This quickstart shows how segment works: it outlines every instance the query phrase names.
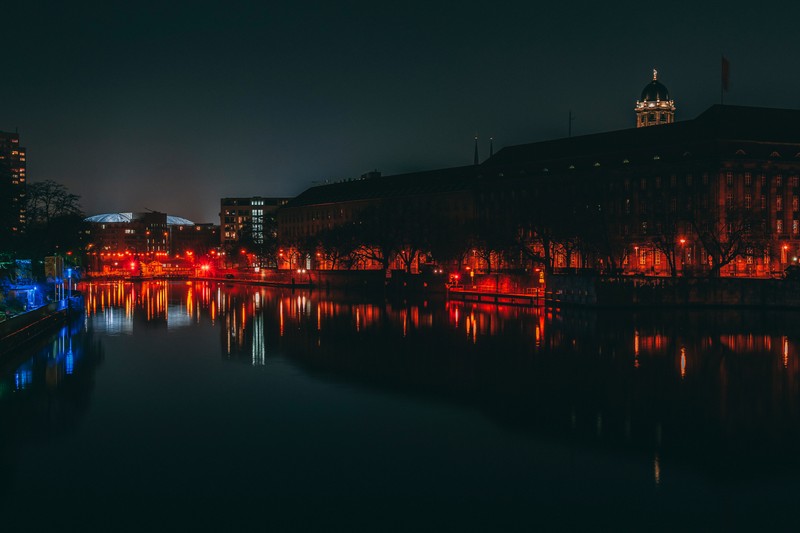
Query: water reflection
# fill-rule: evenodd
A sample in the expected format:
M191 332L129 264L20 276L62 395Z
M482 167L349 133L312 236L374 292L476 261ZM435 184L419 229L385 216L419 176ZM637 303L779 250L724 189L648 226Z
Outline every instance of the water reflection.
M796 333L800 318L796 313L740 311L707 312L695 311L624 313L530 309L457 303L368 301L238 285L154 282L138 284L100 284L88 286L87 315L94 330L117 334L134 334L140 328L185 328L205 322L219 328L222 357L262 367L279 354L288 354L297 365L314 374L362 385L430 395L479 408L495 420L509 426L574 435L591 440L627 442L653 450L653 434L668 447L656 459L659 472L674 453L689 453L700 441L709 447L733 436L766 445L797 434L800 379Z
M366 390L398 393L430 403L452 405L476 412L513 433L542 435L558 442L594 449L613 449L638 459L651 486L668 485L673 465L688 465L721 478L754 475L795 475L800 469L794 449L800 442L800 362L798 356L800 313L744 311L599 312L575 310L532 309L438 301L413 302L358 298L216 283L121 283L88 284L85 321L69 334L60 335L39 355L15 366L0 380L0 405L7 409L9 393L57 389L82 372L89 391L94 365L103 358L101 349L86 342L92 335L131 336L157 334L169 335L211 327L220 358L262 368L277 360L288 361L309 377ZM81 367L89 349L93 364Z
M56 437L73 430L89 408L96 368L102 363L104 353L102 348L84 328L84 322L79 319L60 329L48 339L30 345L22 351L4 358L0 367L0 421L2 425L2 438L0 442L0 474L14 471L17 467L15 459L22 449ZM0 494L9 489L5 476L0 475Z

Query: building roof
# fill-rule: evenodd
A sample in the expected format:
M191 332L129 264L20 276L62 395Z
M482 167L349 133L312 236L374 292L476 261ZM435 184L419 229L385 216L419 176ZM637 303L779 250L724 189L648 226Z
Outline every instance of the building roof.
M739 146L747 151L749 156L767 158L774 152L776 144L793 145L779 150L782 158L800 161L800 110L720 105L714 105L692 120L641 128L633 128L603 133L505 147L480 165L468 166L389 176L357 179L312 187L287 203L288 208L305 206L451 192L471 188L481 179L501 174L508 168L532 167L537 170L566 170L574 163L576 167L614 163L650 161L670 156L676 157L717 155L724 149L732 156Z
M656 80L653 80L645 86L642 91L640 101L665 101L670 99L667 88L663 84Z
M444 169L396 175L356 179L312 187L287 203L287 208L350 201L357 201L420 195L426 195L467 189L480 174L480 166L467 166Z
M123 213L110 213L91 216L84 219L85 222L96 223L129 223L135 218L133 212L125 212ZM184 218L175 216L166 215L167 225L194 225L194 222Z
M762 145L760 149L767 152L758 156L767 157L773 149L766 146L778 144L800 145L800 110L720 105L713 105L695 119L644 128L633 128L603 133L524 144L503 148L481 166L516 166L536 164L547 165L554 161L613 156L622 157L645 154L653 156L671 151L685 153L687 149L699 146L718 147L723 143ZM786 150L780 156L793 158L800 149L796 146Z

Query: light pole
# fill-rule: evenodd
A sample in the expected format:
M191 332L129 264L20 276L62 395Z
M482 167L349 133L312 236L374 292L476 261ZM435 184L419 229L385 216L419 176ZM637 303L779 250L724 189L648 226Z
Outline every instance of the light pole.
M71 283L72 269L70 268L67 269L68 285L68 298L72 299L71 298L72 294L72 281Z

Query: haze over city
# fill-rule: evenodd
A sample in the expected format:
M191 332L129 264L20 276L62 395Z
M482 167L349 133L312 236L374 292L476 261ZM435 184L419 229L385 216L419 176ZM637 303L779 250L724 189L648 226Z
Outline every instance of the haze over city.
M472 164L473 136L479 135L481 160L488 156L488 138L494 137L494 148L566 136L569 110L574 112L573 135L634 127L633 105L655 66L676 102L676 120L691 119L720 99L720 55L731 63L731 89L725 103L794 108L800 103L800 76L787 60L799 53L794 27L800 8L790 3L777 10L753 3L643 5L639 3L542 5L528 1L500 5L472 2L382 4L371 2L306 2L291 3L205 2L142 3L98 2L73 4L19 3L6 7L4 35L13 48L6 56L4 82L0 89L0 130L18 130L29 153L29 181L56 180L80 196L85 213L155 209L203 222L218 221L220 196L294 196L315 183L353 177L376 168L385 174Z

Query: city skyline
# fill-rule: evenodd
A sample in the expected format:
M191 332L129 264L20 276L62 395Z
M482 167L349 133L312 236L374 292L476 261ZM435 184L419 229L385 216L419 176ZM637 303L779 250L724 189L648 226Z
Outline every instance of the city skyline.
M117 6L106 4L44 8L29 5L11 6L9 38L16 45L1 92L0 130L18 131L29 153L28 180L56 180L80 196L85 213L158 210L200 222L218 222L219 198L230 196L294 196L318 182L354 177L376 168L385 175L471 164L474 134L480 137L480 159L488 157L488 137L494 137L494 148L567 136L569 111L573 112L572 134L579 135L635 127L634 103L655 66L677 105L676 120L692 119L720 99L720 54L730 59L732 86L725 103L796 109L800 76L784 63L800 46L792 38L792 22L800 10L795 5L776 14L756 5L696 6L689 12L656 10L646 17L636 4L578 9L573 6L538 7L513 4L492 12L473 2L449 7L418 4L402 8L355 2L337 5L309 2L297 6L192 4Z

